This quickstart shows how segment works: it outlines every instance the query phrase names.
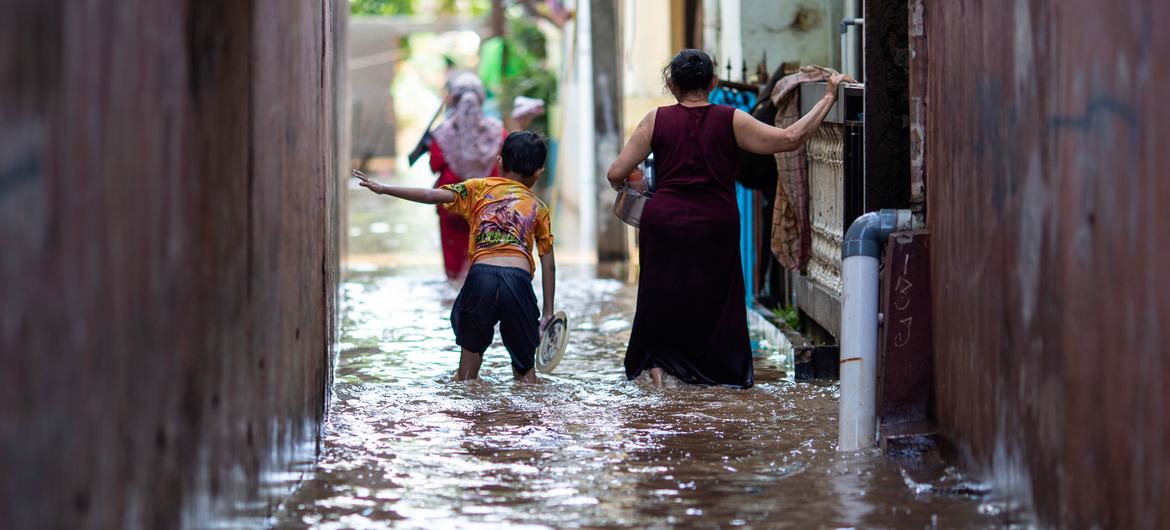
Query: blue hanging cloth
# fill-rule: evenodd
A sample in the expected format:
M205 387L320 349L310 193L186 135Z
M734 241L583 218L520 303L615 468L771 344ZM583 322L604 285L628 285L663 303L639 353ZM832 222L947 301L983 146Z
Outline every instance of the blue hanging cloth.
M745 305L750 308L753 304L755 288L753 270L753 266L756 261L756 250L754 242L754 223L753 219L752 190L746 188L737 181L736 186L736 197L739 210L741 269L744 277L745 295ZM758 100L757 93L724 86L718 86L709 93L709 102L713 104L730 106L750 114Z

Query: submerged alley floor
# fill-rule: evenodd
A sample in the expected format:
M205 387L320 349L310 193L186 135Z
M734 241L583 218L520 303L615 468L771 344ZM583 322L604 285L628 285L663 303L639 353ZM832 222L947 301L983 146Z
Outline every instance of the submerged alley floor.
M784 369L786 359L764 342L756 354L756 386L748 390L694 387L675 382L660 390L643 381L625 382L621 363L635 302L635 289L618 281L595 278L587 266L564 266L558 280L558 308L570 314L572 331L566 358L542 386L512 383L507 354L498 343L485 355L484 380L468 384L450 381L458 358L447 316L458 289L443 278L438 265L406 264L401 256L426 251L433 243L433 210L351 195L351 253L381 250L400 257L353 262L344 287L343 342L320 460L272 520L274 528L666 528L670 527L821 528L998 528L1007 523L1004 505L984 498L936 494L911 486L879 450L850 455L836 453L836 384L795 383Z

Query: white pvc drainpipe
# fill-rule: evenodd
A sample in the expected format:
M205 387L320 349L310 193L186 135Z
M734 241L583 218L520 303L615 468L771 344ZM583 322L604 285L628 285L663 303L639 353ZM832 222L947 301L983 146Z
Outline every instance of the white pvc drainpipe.
M849 452L875 446L877 439L876 399L879 268L882 245L892 232L914 228L910 210L885 209L878 212L869 212L857 218L850 226L844 238L842 274L843 278L843 292L840 346L840 382L838 451Z
M850 27L856 27L860 30L864 25L864 18L848 16L840 22L840 38L841 72L859 80L864 81L860 66L861 62L857 52L857 37L850 32ZM852 6L846 9L853 11Z

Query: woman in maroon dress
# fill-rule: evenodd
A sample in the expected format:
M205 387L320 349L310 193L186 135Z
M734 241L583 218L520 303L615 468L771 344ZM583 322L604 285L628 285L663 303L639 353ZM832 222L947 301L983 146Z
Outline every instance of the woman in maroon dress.
M606 175L614 189L620 189L640 162L653 152L655 156L656 190L640 217L640 274L636 313L625 359L626 376L632 380L647 369L657 385L665 372L688 383L749 388L753 383L753 368L744 301L744 284L740 265L738 212L734 188L739 148L763 155L796 149L817 128L836 99L836 86L845 76L832 76L826 94L805 117L787 129L774 128L730 107L708 104L708 95L717 83L711 58L702 51L687 48L674 57L664 71L665 82L679 103L648 112Z

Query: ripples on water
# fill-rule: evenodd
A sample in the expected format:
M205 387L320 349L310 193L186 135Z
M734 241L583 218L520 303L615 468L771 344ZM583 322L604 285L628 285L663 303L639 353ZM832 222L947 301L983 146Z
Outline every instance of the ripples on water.
M991 527L997 522L975 498L915 493L879 451L842 457L836 453L836 385L794 383L786 378L776 352L762 351L756 358L757 385L749 390L691 387L676 382L658 390L643 381L625 382L621 362L633 312L634 290L615 281L595 279L582 272L561 274L557 307L569 313L573 330L565 359L542 386L513 383L508 356L498 341L486 355L483 382L451 383L458 356L447 316L457 291L438 275L390 275L376 272L354 273L345 287L342 353L337 367L334 400L318 465L274 519L277 528L462 528L765 527Z

